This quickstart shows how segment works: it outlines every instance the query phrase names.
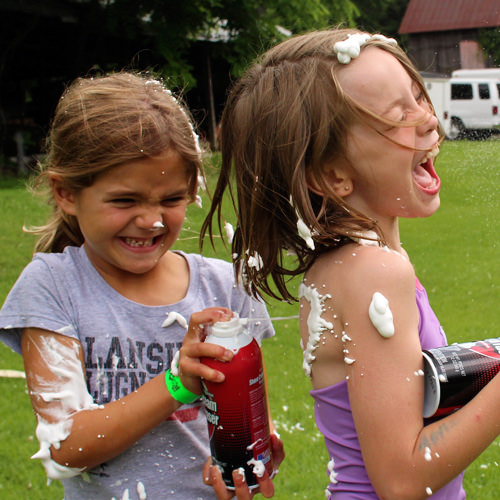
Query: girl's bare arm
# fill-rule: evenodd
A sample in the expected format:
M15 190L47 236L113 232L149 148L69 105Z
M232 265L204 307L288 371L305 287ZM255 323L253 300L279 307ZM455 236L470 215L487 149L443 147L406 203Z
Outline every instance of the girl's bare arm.
M424 390L423 363L418 333L419 317L415 299L415 275L411 264L400 255L380 249L366 247L357 249L352 255L346 255L342 266L337 266L336 283L342 283L342 294L332 290L332 309L338 314L345 336L344 346L349 352L349 363L345 363L345 373L348 379L349 398L366 468L377 494L382 498L403 500L410 499L425 499L459 474L490 444L500 431L500 377L495 377L482 392L462 409L425 427L422 414ZM386 297L393 315L395 331L392 337L386 338L381 335L370 319L368 309L375 291ZM329 290L328 275L326 271L322 276Z
M51 470L60 466L82 470L90 469L122 453L141 437L166 419L181 406L170 394L165 385L165 373L158 375L133 392L120 399L101 406L95 405L86 387L83 354L81 346L77 340L52 332L34 328L24 330L22 337L22 348L28 387L33 407L38 419L37 435L40 441L41 449L38 455ZM184 369L181 375L183 384L193 392L200 393L199 377L219 379L221 374L189 358L194 354L229 360L233 354L220 346L199 342L201 325L209 323L220 316L212 310L208 310L193 314L182 349L181 362Z

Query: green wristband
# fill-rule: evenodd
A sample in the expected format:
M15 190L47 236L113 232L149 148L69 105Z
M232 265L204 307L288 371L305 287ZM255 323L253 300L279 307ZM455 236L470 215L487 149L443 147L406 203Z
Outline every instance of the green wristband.
M166 386L172 397L177 401L183 404L189 404L194 402L201 397L200 396L191 392L183 386L181 381L179 377L172 374L170 369L165 372L165 378Z

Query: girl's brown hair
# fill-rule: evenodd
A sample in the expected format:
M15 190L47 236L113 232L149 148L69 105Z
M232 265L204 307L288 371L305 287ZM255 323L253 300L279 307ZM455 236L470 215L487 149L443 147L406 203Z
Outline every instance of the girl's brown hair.
M211 208L202 228L202 237L207 232L213 234L215 218L220 233L223 224L222 201L225 190L229 191L237 217L237 226L232 245L233 257L237 273L242 277L247 290L255 296L263 292L273 297L295 300L287 287L288 278L305 272L321 253L344 244L354 235L371 231L379 232L375 222L352 208L340 197L335 194L325 178L325 165L344 155L347 132L354 122L373 115L344 93L335 75L340 65L334 50L335 43L346 39L348 35L361 32L351 29L338 29L314 32L294 37L279 44L264 54L235 85L230 94L221 122L222 165ZM429 101L422 79L404 52L386 41L372 38L364 45L380 47L398 59ZM311 231L316 249L311 249L297 231L298 214ZM316 195L307 188L312 181L325 196ZM257 260L248 265L248 258L257 256ZM236 186L236 196L232 185L233 176ZM288 253L295 254L295 259L289 258Z
M35 251L48 252L61 252L67 245L79 246L84 242L76 218L63 212L57 205L52 195L49 179L51 174L58 174L67 189L75 193L92 185L98 175L123 163L157 156L169 149L173 149L184 159L190 182L190 193L193 200L196 193L198 174L202 174L201 157L196 135L187 112L161 81L143 75L126 72L121 72L99 77L79 78L72 83L62 95L57 106L46 145L46 157L39 165L40 171L34 183L34 189L44 193L53 209L50 219L45 225L28 230L40 236L35 246Z

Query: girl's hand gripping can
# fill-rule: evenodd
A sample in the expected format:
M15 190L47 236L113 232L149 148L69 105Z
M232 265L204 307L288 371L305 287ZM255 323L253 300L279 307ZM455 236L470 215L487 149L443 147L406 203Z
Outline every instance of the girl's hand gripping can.
M215 323L205 341L221 345L236 353L230 362L223 362L210 358L202 358L201 362L224 373L226 379L221 383L212 383L202 379L203 399L206 410L212 459L222 472L222 476L227 488L234 489L232 471L240 468L244 470L247 483L250 489L258 486L257 477L262 475L266 469L271 477L273 470L271 451L268 412L261 350L256 340L247 333L244 326L247 322L235 315L230 321Z
M471 343L454 344L447 346L423 351L424 361L425 387L423 417L436 417L448 414L461 407L469 401L500 371L500 339L490 339Z

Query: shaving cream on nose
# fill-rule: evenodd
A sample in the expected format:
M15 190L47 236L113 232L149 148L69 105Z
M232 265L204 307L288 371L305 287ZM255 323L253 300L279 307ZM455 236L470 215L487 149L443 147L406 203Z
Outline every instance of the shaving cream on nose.
M369 316L372 323L380 334L385 338L393 336L395 330L394 327L392 310L390 310L389 303L385 296L379 292L375 292L372 297L372 300L369 307Z

